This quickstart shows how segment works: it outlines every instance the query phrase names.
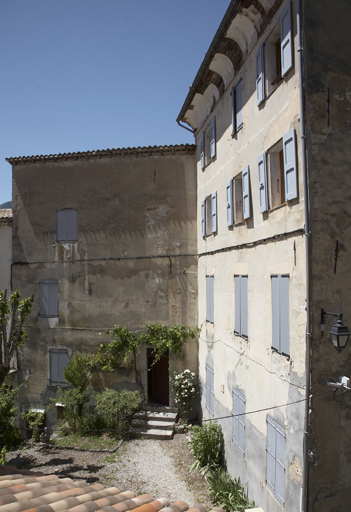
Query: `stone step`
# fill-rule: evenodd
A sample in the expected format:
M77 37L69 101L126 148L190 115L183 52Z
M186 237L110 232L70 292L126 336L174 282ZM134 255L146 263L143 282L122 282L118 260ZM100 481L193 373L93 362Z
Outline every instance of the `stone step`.
M136 438L145 437L150 439L167 440L171 440L173 437L173 430L150 429L140 428L131 428L129 431L129 435Z
M146 419L141 419L133 417L136 418L132 420L131 427L133 428L154 429L169 430L173 430L174 428L174 421L166 422L168 421L158 421Z
M145 410L141 410L134 414L134 418L140 420L150 420L159 421L172 422L174 423L177 419L178 415L178 411L174 412L158 411Z
M146 405L142 407L142 410L144 410L156 412L173 412L178 413L178 409L174 407L169 406L157 405Z

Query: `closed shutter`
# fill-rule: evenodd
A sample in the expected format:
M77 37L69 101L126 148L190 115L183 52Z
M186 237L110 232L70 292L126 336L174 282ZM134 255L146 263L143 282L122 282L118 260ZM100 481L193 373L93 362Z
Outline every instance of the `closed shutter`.
M275 453L276 449L276 434L275 423L268 415L267 420L267 475L266 475L268 487L274 492L275 488L275 461L276 457Z
M205 132L202 132L201 137L201 146L200 153L201 165L201 169L204 169L205 167Z
M206 406L210 413L214 415L214 370L206 364Z
M234 333L239 336L241 336L241 276L236 276L234 277L235 283L235 320Z
M242 455L244 455L245 447L245 398L237 389L233 389L233 437L233 441Z
M241 336L247 339L248 337L248 276L241 276Z
M242 182L243 204L243 219L245 220L249 218L251 214L250 209L250 189L249 170L249 166L246 166L242 172Z
M280 352L285 355L290 355L290 320L289 297L289 275L281 275L279 280L280 288L279 292L280 306Z
M50 380L52 384L58 384L59 382L59 365L58 360L59 356L57 350L55 350L50 351Z
M53 317L58 316L58 310L57 289L57 282L53 282L48 284L48 296L49 300L48 315Z
M64 383L65 381L63 371L63 369L67 367L68 361L68 355L66 351L59 351L58 358L58 369L59 383Z
M271 275L272 295L272 348L278 351L280 350L280 322L279 317L280 313L279 298L279 275Z
M206 276L206 310L207 308L206 315L206 320L211 323L214 323L214 276Z
M69 241L76 241L77 239L77 210L66 210L66 224L67 236L66 240Z
M226 192L227 212L227 225L228 227L233 225L234 223L234 217L233 196L233 180L229 180L226 184Z
M235 89L235 99L236 119L236 124L235 122L236 127L236 131L237 131L241 128L243 124L242 105L242 80L240 80L236 86Z
M293 63L293 41L292 37L291 16L291 2L289 1L287 5L284 9L282 13L280 18L281 36L281 72L283 77L292 67Z
M284 499L285 477L285 439L286 435L284 430L278 425L276 425L276 453L275 476L275 492L278 498L282 505L284 505Z
M295 128L283 135L283 147L284 169L285 191L286 196L286 200L291 200L297 197L298 193L297 188L297 176L296 153L296 145Z
M43 316L48 316L49 314L49 288L46 282L40 282L40 315Z
M40 281L39 285L40 287L40 316L45 317L57 317L58 315L57 285L57 280L48 280L46 281Z
M211 200L212 226L212 233L218 232L217 231L217 192L213 192L211 196Z
M266 158L266 154L264 151L258 158L258 174L259 188L259 192L260 214L268 210L268 202L267 179Z
M214 158L216 154L216 131L215 120L215 116L211 119L210 132L210 154L211 158Z
M264 74L264 43L262 43L258 50L256 54L256 83L257 103L257 107L261 104L265 97Z
M205 237L206 235L206 207L205 205L206 203L204 199L201 203L201 231L202 237Z

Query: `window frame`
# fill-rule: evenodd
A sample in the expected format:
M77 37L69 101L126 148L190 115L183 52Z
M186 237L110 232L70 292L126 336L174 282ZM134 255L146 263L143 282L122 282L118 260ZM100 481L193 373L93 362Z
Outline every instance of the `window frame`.
M203 170L213 161L216 156L216 116L212 116L209 126L201 133L200 146L200 159L201 169Z
M205 367L206 373L206 385L205 383L206 391L206 407L212 416L214 416L214 369L206 363ZM210 378L208 377L211 376Z
M232 93L231 91L232 97L232 138L243 128L243 112L242 89L242 77L236 85L232 87Z
M269 489L270 489L281 505L285 505L284 499L285 489L286 459L285 455L286 443L286 432L282 427L269 416L266 417L267 428L267 440L266 453L267 457L266 466L266 482ZM282 456L284 453L284 461Z
M49 378L51 386L66 386L69 384L64 381L63 368L67 368L68 362L68 350L64 348L49 348ZM56 369L58 377L56 381L53 377L54 374L53 369L53 358L52 356L56 355L57 353L57 369ZM65 359L66 365L62 364L62 359ZM61 358L60 356L66 356ZM61 360L61 366L60 363L60 358ZM62 376L62 381L61 379Z
M201 204L201 233L203 238L207 237L212 235L218 231L218 226L217 203L217 190L204 199Z
M245 396L241 393L235 388L232 389L233 407L232 430L232 439L233 443L241 454L243 456L245 456L245 413L246 401Z
M58 309L58 280L39 280L39 307L40 311L39 315L43 318L55 318L59 316Z

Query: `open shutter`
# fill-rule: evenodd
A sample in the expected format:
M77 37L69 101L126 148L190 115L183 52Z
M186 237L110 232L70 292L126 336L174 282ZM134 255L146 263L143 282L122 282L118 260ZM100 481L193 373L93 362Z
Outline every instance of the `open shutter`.
M267 181L266 157L265 152L258 157L258 172L259 190L259 194L260 212L262 213L268 210L268 204Z
M280 322L280 352L285 355L290 355L290 320L289 297L289 275L280 275L279 278L279 283L280 287L279 292Z
M215 116L211 119L210 132L210 154L211 158L214 158L216 154L216 137Z
M264 74L264 43L262 43L256 54L256 83L257 103L257 107L261 104L265 97Z
M250 189L249 170L249 166L246 166L242 172L242 182L243 204L243 219L245 220L249 218L251 214L250 209Z
M280 310L279 303L280 303L279 296L279 275L271 275L272 295L272 348L279 351L280 347L280 331L279 310Z
M232 135L233 137L237 130L236 127L236 105L235 92L235 88L233 85L231 93L232 101Z
M201 165L201 169L204 169L205 167L205 132L202 132L201 137L201 148L200 153Z
M287 5L284 9L282 13L280 18L281 36L281 73L283 77L291 68L293 64L293 46L291 16L291 2L289 1Z
M242 80L240 80L236 86L235 89L235 98L236 118L236 131L237 131L241 128L243 124L242 107Z
M40 282L40 315L43 316L48 316L49 314L49 287L48 283Z
M217 192L213 192L211 196L211 203L212 223L212 233L218 232L217 231Z
M227 212L227 225L228 227L233 225L234 221L233 192L233 181L231 178L226 184L226 192Z
M283 148L284 170L285 190L286 200L291 200L297 197L298 193L297 186L297 175L296 152L296 145L295 128L283 135Z
M236 276L234 277L235 283L235 320L234 333L239 336L241 336L241 276Z
M241 336L247 339L248 337L248 276L241 276Z
M214 277L212 276L206 276L206 320L211 323L214 323Z
M206 212L205 201L204 199L201 203L201 231L202 237L205 237L206 235Z

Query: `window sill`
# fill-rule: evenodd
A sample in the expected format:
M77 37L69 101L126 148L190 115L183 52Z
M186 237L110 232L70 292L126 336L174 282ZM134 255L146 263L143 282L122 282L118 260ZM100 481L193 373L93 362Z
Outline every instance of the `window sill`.
M281 204L269 209L268 211L271 212L275 211L287 206L287 202L285 202Z

